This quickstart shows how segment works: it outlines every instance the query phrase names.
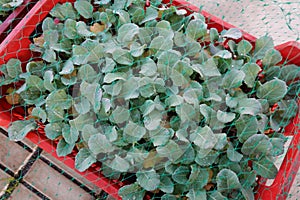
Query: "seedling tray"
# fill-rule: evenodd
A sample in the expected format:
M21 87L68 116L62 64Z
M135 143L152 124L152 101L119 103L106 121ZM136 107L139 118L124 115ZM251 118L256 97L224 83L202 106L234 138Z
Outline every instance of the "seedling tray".
M72 2L76 0L42 0L37 3L23 19L12 31L0 45L0 65L5 63L12 58L18 58L24 64L34 56L29 48L30 42L30 36L36 28L37 25L48 15L50 11L57 3ZM275 179L271 186L265 186L266 180L262 178L258 179L258 183L256 199L285 199L293 182L299 167L300 154L298 147L300 135L299 126L299 111L296 116L285 129L285 135L293 136L286 155ZM60 161L94 184L101 188L116 199L121 199L118 195L118 189L126 183L115 180L110 180L104 177L99 171L101 164L93 164L86 172L79 172L74 168L76 151L65 157L58 157L56 153L56 142L46 138L43 129L42 123L40 127L37 131L33 131L28 134L27 138ZM24 110L21 106L17 107L11 107L6 101L4 97L0 101L0 126L7 128L13 120L24 119ZM296 42L290 42L277 46L276 49L280 51L283 57L283 62L286 63L300 65L300 44ZM215 28L219 31L235 27L212 15L205 11L200 11L205 17L209 28ZM199 8L187 2L180 0L172 0L171 4L187 10L188 14L192 12L199 12ZM249 41L254 45L257 38L243 31L243 38ZM0 87L0 96L4 96L7 87ZM164 4L171 1L164 0Z
M10 32L22 19L34 5L37 1L38 0L24 0L24 2L14 10L12 12L2 23L0 26L0 44Z

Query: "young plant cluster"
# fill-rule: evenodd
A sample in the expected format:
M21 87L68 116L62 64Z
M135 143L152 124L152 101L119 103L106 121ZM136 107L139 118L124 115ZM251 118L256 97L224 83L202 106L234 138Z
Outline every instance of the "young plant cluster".
M132 183L121 188L118 193L124 200L141 199L147 194L165 199L254 199L254 189L258 176L273 179L278 172L273 159L283 153L285 138L283 134L284 128L296 114L298 107L295 99L298 94L300 72L298 66L278 64L283 58L274 47L273 40L267 35L256 40L255 46L243 39L242 34L238 29L233 28L220 33L214 28L209 29L203 16L197 12L186 16L186 10L170 6L165 6L158 0L152 2L150 7L144 8L145 4L144 0L98 1L79 0L74 3L57 4L42 24L42 33L33 39L30 49L41 54L40 59L24 63L27 71L22 71L21 62L13 58L1 67L1 84L10 84L18 81L24 84L19 89L9 91L8 96L12 104L20 104L30 109L29 115L23 120L13 122L8 130L10 139L15 140L22 140L30 130L36 129L41 121L45 126L45 134L49 139L58 141L57 154L62 157L70 154L74 148L78 149L75 165L79 171L84 171L98 161L102 163L102 173L112 179L131 177Z
M14 9L22 4L24 0L0 0L0 24L2 24L4 20Z

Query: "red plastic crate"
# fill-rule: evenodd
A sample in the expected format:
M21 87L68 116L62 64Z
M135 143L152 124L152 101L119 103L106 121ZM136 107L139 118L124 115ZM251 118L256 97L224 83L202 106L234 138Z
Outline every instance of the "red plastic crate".
M29 49L30 41L29 37L35 29L37 24L41 22L47 16L50 11L57 3L72 2L76 0L42 0L37 3L26 16L7 37L0 46L0 65L5 63L11 58L19 58L24 64L32 57L32 53ZM299 143L299 111L297 115L285 129L285 135L292 135L293 138L283 162L275 179L271 186L265 186L265 179L259 179L257 190L256 199L285 199L294 179L300 164L299 161L300 154L297 146ZM83 173L76 170L76 172L83 176L88 180L102 189L117 199L121 199L118 195L118 190L124 183L108 179L102 176L99 172L100 165L94 165ZM56 143L46 138L42 127L37 131L33 131L26 137L69 167L74 169L75 158L74 154L64 157L57 157L55 149ZM7 128L12 121L24 118L24 112L21 106L12 108L3 97L0 101L0 126ZM275 48L280 51L283 57L284 62L293 64L300 65L300 44L296 42L288 42ZM225 29L233 28L234 26L212 15L205 11L200 11L205 17L209 28L213 27L221 31ZM199 8L187 2L180 0L172 0L174 1L163 0L164 3L172 2L171 4L187 10L188 13L195 12L199 12ZM254 44L256 39L255 37L243 31L243 37ZM0 94L5 92L7 87L1 87Z
M34 5L37 1L38 0L24 0L24 2L14 10L12 12L5 20L0 26L0 43L2 42L12 29L16 26L18 22L22 20L22 19Z

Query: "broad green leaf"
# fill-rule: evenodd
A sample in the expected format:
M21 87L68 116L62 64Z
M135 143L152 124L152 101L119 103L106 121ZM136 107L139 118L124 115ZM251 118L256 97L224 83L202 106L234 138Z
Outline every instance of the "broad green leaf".
M157 147L157 152L160 157L167 157L169 160L173 162L180 158L184 153L183 149L175 142L173 140L169 140L169 141L166 145Z
M156 64L152 59L147 57L143 62L141 65L141 69L139 73L143 74L145 76L154 76L157 72L157 66Z
M150 49L155 53L156 53L156 56L162 55L160 54L166 51L171 50L173 47L173 40L169 38L166 38L162 36L158 36L154 38L151 42L149 48Z
M246 40L242 40L238 43L237 48L238 55L243 56L247 55L252 49L253 48L251 43L248 41Z
M195 56L200 52L202 47L201 46L199 42L193 41L189 41L191 42L187 42L185 46L185 55L188 56Z
M232 53L227 50L220 50L222 51L218 51L215 55L214 53L214 57L220 57L218 58L228 59L232 58Z
M63 108L62 108L57 105L57 106L46 107L47 117L48 117L47 121L51 123L62 122L64 119L65 112Z
M142 24L148 21L150 21L156 19L158 17L158 13L157 9L151 7L147 7L145 13L145 15L144 19L138 24Z
M170 22L165 20L162 20L158 22L157 23L155 27L157 32L158 32L159 36L161 36L165 38L166 39L172 39L174 37L174 33L171 26Z
M91 107L90 104L89 100L85 97L83 96L78 99L75 99L76 104L75 102L74 106L75 110L80 114L85 114L89 112Z
M244 65L243 66L241 69L245 74L245 76L244 81L249 88L253 88L256 81L257 76L259 72L262 69L255 63L248 63Z
M174 44L179 47L185 47L186 43L187 43L186 38L184 34L184 33L176 31L174 35L174 39L172 40L174 40Z
M37 125L33 119L29 119L31 120L21 120L12 122L9 128L8 129L8 135L10 140L16 141L20 141L31 131L37 128Z
M274 164L272 160L267 157L263 156L264 157L261 157L257 160L253 161L253 168L257 173L259 175L265 178L272 179L274 179L276 176L278 172L278 171L275 165Z
M167 98L165 103L167 103L165 104L171 107L176 106L177 106L183 103L183 97L179 95L172 95Z
M130 46L130 52L133 57L137 57L141 56L144 52L144 49L148 46L145 44L141 46L139 43L136 42L133 42Z
M117 106L116 109L114 109L110 117L110 120L115 123L120 123L127 122L129 120L130 114L129 110L121 106Z
M278 78L285 81L285 82L294 81L295 81L295 80L300 78L300 70L299 66L295 65L291 64L293 65L286 65L281 68L280 74Z
M190 141L192 142L199 147L203 149L211 149L216 145L217 141L217 139L209 126L204 126L206 127L199 127L192 133L190 137Z
M71 127L67 124L64 124L62 130L62 135L64 138L65 142L67 142L69 144L75 144L78 139L79 133L76 129L77 128Z
M222 193L216 190L212 190L214 191L210 191L208 194L208 199L211 200L227 200L227 197L226 197L221 194Z
M45 123L47 119L47 115L44 109L43 109L39 107L35 107L32 111L32 114L31 115L39 118L40 120L41 118L41 122L44 123Z
M119 15L118 24L119 26L125 24L129 23L131 22L129 13L123 10L120 10L116 13Z
M136 173L137 179L138 184L147 191L152 191L158 188L160 183L160 178L159 173L158 175L154 169L152 169L147 171L145 170L138 171L138 172Z
M46 105L48 108L52 108L59 107L65 109L69 109L71 106L72 102L71 102L72 100L70 96L66 94L66 91L62 89L58 90L56 90L50 93L46 99Z
M163 51L158 58L157 64L158 70L158 72L164 76L166 78L170 75L171 71L171 68L173 68L175 64L179 61L181 56L180 52L173 50L169 50L167 51Z
M80 84L80 91L83 96L87 98L93 107L94 111L95 112L100 110L101 106L102 92L100 84L96 83L90 84L84 81Z
M113 81L120 80L126 81L127 79L127 74L122 72L115 72L113 73L107 73L104 77L104 78L103 82L106 83L112 83Z
M176 182L180 184L186 184L188 182L188 178L190 174L190 171L189 167L185 166L179 166L174 172L172 175L172 179Z
M274 47L273 39L271 37L267 36L262 36L264 37L261 37L256 40L255 47L253 55L254 56L254 60L261 59L265 56L266 53L269 49L273 49Z
M236 121L237 134L239 141L243 143L245 141L250 137L258 132L258 122L255 116L243 115Z
M208 77L221 76L221 74L218 69L216 64L215 63L213 59L209 59L203 64L197 64L191 65L192 69L198 73L203 77L207 78Z
M56 54L54 50L50 49L46 49L43 54L42 57L42 59L46 61L46 62L53 63L51 62L56 62Z
M76 9L80 15L87 19L92 18L93 12L93 5L88 1L83 0L79 0L74 3L75 10Z
M239 181L238 176L234 172L229 169L222 169L217 175L216 179L217 185L217 190L220 192L228 192L235 189L239 189L241 186L240 182Z
M265 68L268 68L273 66L280 62L282 60L282 56L281 56L280 52L274 49L269 49L266 53L262 60L262 63Z
M128 23L123 25L118 29L118 33L117 40L121 43L127 43L132 41L135 36L139 33L139 26L133 23Z
M242 85L242 83L245 77L245 73L242 71L236 69L232 69L228 72L227 72L223 78L222 82L222 86L226 89L236 88Z
M129 170L130 166L130 164L125 159L120 157L121 156L115 155L115 157L112 161L109 166L115 171L120 172L127 172Z
M138 84L140 79L137 77L130 77L123 83L122 84L122 89L119 95L119 96L124 98L126 100L137 98L139 95L139 84Z
M105 57L105 66L103 66L102 71L104 73L108 73L113 71L116 65L115 61L111 58L107 57Z
M87 143L88 145L89 140L92 135L95 135L99 133L99 129L98 131L92 124L87 124L83 126L81 134L83 141ZM73 128L72 125L71 128Z
M60 139L57 145L56 152L59 157L64 156L66 156L71 153L74 147L75 147L75 143L70 144L65 141L64 139Z
M219 110L217 112L217 119L222 122L225 123L226 123L230 122L234 120L236 116L235 113L228 112L224 112Z
M225 146L225 144L226 146L228 142L227 139L227 134L225 133L217 133L219 134L215 134L216 138L217 138L217 142L215 146L214 145L214 149L218 150L222 150Z
M55 25L54 21L51 17L47 17L43 20L42 25L42 30L44 31L51 30L55 29ZM51 15L51 12L50 13Z
M108 140L104 134L98 133L99 134L92 135L90 136L88 141L88 145L91 151L96 155L100 153L108 153L113 151L114 149L112 145Z
M263 99L267 99L269 103L271 105L277 102L283 98L286 95L287 91L287 86L285 82L279 79L276 78L272 80L265 83L258 88L257 93L257 97Z
M182 104L177 106L176 107L176 112L180 118L181 122L181 123L185 123L185 122L197 120L199 117L199 113L195 110L193 106L185 103Z
M89 53L88 49L82 46L77 45L73 45L72 48L72 59L73 63L77 65L86 64L87 62L87 58Z
M44 92L45 90L43 80L39 77L35 75L30 75L26 80L26 85L27 87L40 92Z
M94 69L91 65L87 64L84 65L83 65L79 68L78 72L78 76L79 80L81 80L85 81L89 83L93 83L93 82L98 76L97 72Z
M74 70L74 66L72 60L71 59L67 60L63 65L63 67L62 70L58 73L61 75L71 74Z
M254 116L262 112L262 106L259 101L254 98L243 98L238 101L237 111L242 115L247 114Z
M162 177L161 175L160 184L158 188L162 191L166 193L172 193L174 190L174 184L171 179L172 178L167 177L169 176L164 175Z
M133 184L124 186L119 189L118 193L122 198L124 200L142 200L144 199L145 191L137 184L139 183L135 183Z
M203 190L198 190L190 189L188 193L186 194L187 198L188 196L190 200L206 200L207 198L206 192L203 188Z
M284 153L284 143L285 143L283 139L281 138L270 138L270 142L271 142L273 149L272 147L271 155L274 156L278 156Z
M88 37L95 36L95 34L87 29L87 26L85 22L81 21L77 22L76 23L76 30L79 35L83 37ZM79 1L83 1L85 0L81 0Z
M161 200L177 200L177 197L175 195L169 194L164 194L161 198Z
M13 59L11 59L6 63L6 67L9 78L10 77L14 79L18 78L18 77L22 72L21 64L20 60L12 58Z
M77 35L76 25L76 21L72 19L67 19L64 24L64 27L63 32L66 37L70 39L75 39L79 37L78 33Z
M253 135L247 139L243 145L241 150L243 154L247 155L260 154L270 154L273 146L270 140L267 135L261 134L255 134Z
M205 151L209 151L209 152L204 154L206 154L207 155L203 155L202 156L200 151L201 150L202 151L202 150L201 148L200 150L199 150L198 150L197 154L195 158L195 162L199 165L205 167L212 166L210 165L214 164L217 159L219 155L220 154L216 151L214 150L210 150L212 151L205 149L203 149Z
M126 65L131 66L134 64L134 60L129 51L128 50L120 49L116 49L113 53L113 59L118 63L122 65Z
M245 188L241 188L241 191L243 195L245 198L245 199L250 200L254 200L255 199L253 189L250 187L243 187Z
M124 129L123 134L123 138L127 141L131 143L134 143L140 140L146 133L146 129L144 127L130 121L129 122Z
M207 26L203 21L198 19L195 19L190 21L187 27L186 32L187 37L192 38L190 39L196 40L205 36L207 32Z
M90 152L87 148L81 148L77 154L76 153L75 161L75 165L76 169L82 172L86 170L93 164L96 162L96 159Z
M243 155L235 150L235 149L232 144L229 144L229 147L227 149L227 156L229 159L230 160L234 162L240 162L243 157Z
M149 135L154 146L156 146L165 145L173 135L173 133L172 131L162 127L159 127L159 128L155 130L149 131Z
M58 136L62 135L62 124L60 123L49 123L45 126L44 130L47 137L48 138L52 140L56 139Z
M224 37L237 40L238 38L239 40L242 36L242 33L239 29L235 28L231 28L228 30L223 34L221 35Z
M205 168L200 167L196 164L194 164L190 166L191 168L191 172L189 176L188 182L192 187L197 188L197 187L202 188L208 183L209 179L209 173L207 169Z
M57 30L46 30L48 31L44 31L43 33L45 44L51 47L52 46L57 43L59 38L59 34Z
M209 28L210 40L212 42L217 41L219 38L219 34L217 29L215 28L211 28L210 30Z
M76 128L78 131L82 131L84 126L88 124L92 124L94 123L94 119L92 118L91 114L87 113L88 114L81 114L74 119L70 120L69 123L71 126L72 127Z
M156 129L160 126L162 119L163 116L161 111L157 110L155 110L148 114L149 115L144 116L144 124L146 129L152 131L150 130L154 130Z

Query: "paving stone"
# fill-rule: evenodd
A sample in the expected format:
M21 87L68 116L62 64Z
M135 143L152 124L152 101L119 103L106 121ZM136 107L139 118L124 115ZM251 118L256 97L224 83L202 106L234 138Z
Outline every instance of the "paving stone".
M70 175L78 181L87 187L94 192L96 193L94 194L100 194L101 190L102 192L101 188L100 188L92 183L82 176L77 173L76 171L65 165L65 164L58 160L56 158L45 152L42 152L42 156L64 171L68 174Z
M15 173L24 165L31 154L31 153L26 150L15 142L9 140L4 134L0 133L0 162Z
M4 194L5 191L10 181L10 178L13 178L4 172L5 171L0 170L0 197L3 193Z
M41 160L37 160L30 169L28 173L25 175L24 180L28 183L34 187L46 196L53 200L66 200L70 199L75 200L92 200L94 199L91 195L67 178Z
M19 185L13 192L9 199L14 200L38 200L41 198L39 197L33 192L27 188L22 184L19 184Z

